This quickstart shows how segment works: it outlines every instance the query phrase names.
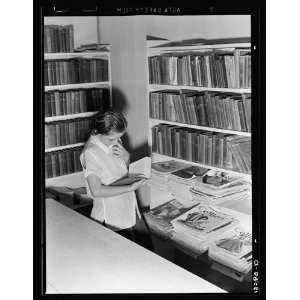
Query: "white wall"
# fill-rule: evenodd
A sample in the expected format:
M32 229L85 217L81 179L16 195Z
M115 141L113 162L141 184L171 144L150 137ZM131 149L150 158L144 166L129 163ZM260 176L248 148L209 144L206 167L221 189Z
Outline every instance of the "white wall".
M120 17L114 16L110 17L102 16L99 19L100 43L108 43L112 45L112 83L114 88L113 99L117 106L126 101L128 105L125 110L125 114L129 122L129 126L128 131L131 143L134 148L146 143L148 131L147 126L147 107L148 103L147 92L146 47L146 35L158 36L172 40L177 40L202 37L207 38L242 37L250 36L250 16L124 16Z
M250 36L250 16L243 15L229 16L224 15L220 16L215 15L213 16L147 16L147 33L151 35L164 37L171 40L177 40L193 38L215 38L238 37L243 37Z
M98 41L97 28L97 17L71 17L65 16L63 17L45 17L44 20L44 24L47 25L64 25L73 24L74 26L74 44L76 48L82 44L95 43Z
M122 17L99 17L100 31L100 39L101 43L108 43L112 45L112 53L111 58L112 72L113 100L115 107L122 107L125 102L124 112L129 122L128 134L130 141L129 145L135 148L146 142L147 130L146 96L147 84L145 57L145 41L146 23L142 21L139 16L126 16Z

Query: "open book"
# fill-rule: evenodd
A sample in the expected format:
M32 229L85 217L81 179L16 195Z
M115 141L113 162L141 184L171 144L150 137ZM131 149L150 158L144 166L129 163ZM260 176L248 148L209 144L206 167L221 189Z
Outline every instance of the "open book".
M129 172L126 176L121 178L109 185L113 186L116 186L129 185L140 180L145 179L149 179L151 175L151 158L149 157L146 157L134 162L129 165Z

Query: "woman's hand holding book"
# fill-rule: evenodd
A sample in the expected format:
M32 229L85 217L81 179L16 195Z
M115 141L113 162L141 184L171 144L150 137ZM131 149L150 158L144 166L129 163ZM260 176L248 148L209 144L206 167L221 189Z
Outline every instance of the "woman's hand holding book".
M140 180L135 182L131 184L131 187L132 191L136 190L140 187L145 184L146 180L147 179L142 179Z

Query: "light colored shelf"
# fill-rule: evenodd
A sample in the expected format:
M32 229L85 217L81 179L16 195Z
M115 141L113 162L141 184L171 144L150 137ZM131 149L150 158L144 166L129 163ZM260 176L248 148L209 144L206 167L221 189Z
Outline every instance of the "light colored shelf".
M45 151L46 153L51 152L67 149L75 148L81 146L82 146L86 143L75 143L77 144L72 144L61 146L49 148L45 149Z
M94 88L110 88L111 83L109 82L111 81L105 81L101 82L97 82L79 83L63 85L57 85L45 86L45 92L55 90L62 90L75 89Z
M184 51L182 52L191 51L198 51L202 49L215 49L236 48L249 48L251 47L251 43L232 43L230 44L219 44L207 45L201 44L190 46L184 46L158 47L152 47L148 48L148 54L152 54L170 52L177 52Z
M84 58L99 58L108 59L109 55L110 57L110 52L108 51L93 51L89 52L81 52L61 53L45 53L44 55L44 59L47 60L67 59L79 57Z
M80 118L90 117L98 113L97 111L95 112L89 112L66 115L63 115L50 117L46 117L45 120L46 123L51 122L63 120L73 119Z
M231 134L239 135L244 136L251 137L251 133L247 132L243 132L231 130L222 129L209 127L194 125L176 122L150 118L149 120L152 126L162 123L174 125L183 127L209 131L216 132Z
M54 185L57 186L67 186L72 188L81 187L85 186L85 182L83 173L82 171L74 173L50 178L48 178L45 180L46 186Z
M236 93L251 93L251 89L233 88L222 88L202 87L193 86L175 85L165 85L153 84L149 84L149 87L150 91L156 91L169 89L167 90L182 90L182 89L186 90L205 91L223 92Z
M247 179L251 179L251 174L247 174L230 170L216 167L202 164L186 160L173 157L152 152L152 160L153 162L169 160L174 160L180 162L187 163L193 165L202 167L219 171L230 173L236 175L242 176L246 178Z

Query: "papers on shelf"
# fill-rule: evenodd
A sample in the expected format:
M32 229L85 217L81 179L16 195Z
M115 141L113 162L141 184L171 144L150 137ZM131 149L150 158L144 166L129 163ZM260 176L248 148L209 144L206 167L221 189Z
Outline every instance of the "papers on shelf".
M149 226L153 231L159 235L164 238L170 238L172 234L173 226L172 228L171 220L172 220L185 212L190 209L190 207L186 207L179 201L175 199L156 207L152 209L148 212L144 214Z
M243 177L231 176L228 174L223 172L219 172L212 173L210 170L204 177L195 179L190 190L192 194L193 199L203 202L214 204L220 204L228 201L243 200L251 197L251 186L249 182L245 181Z
M209 241L212 237L217 236L227 230L238 222L234 217L228 214L222 212L222 208L199 204L185 213L171 221L174 228L174 238L177 242L182 243L188 245L196 250L201 253L205 252L208 249Z

